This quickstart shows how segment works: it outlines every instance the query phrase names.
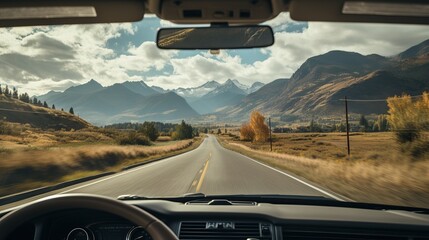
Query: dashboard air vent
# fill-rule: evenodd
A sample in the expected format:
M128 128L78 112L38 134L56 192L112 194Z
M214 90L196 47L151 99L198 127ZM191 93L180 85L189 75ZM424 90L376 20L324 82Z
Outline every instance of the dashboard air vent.
M408 232L408 233L393 231L383 231L364 229L355 229L336 227L324 227L302 226L283 226L282 229L283 240L329 240L333 239L338 240L405 240L429 240L429 233Z
M215 240L245 240L249 238L266 239L271 239L271 228L272 228L270 224L263 224L255 222L235 222L215 221L210 222L181 222L179 233L179 240L193 240L197 239L202 240L208 239ZM266 228L268 227L269 231L267 232L262 231L262 229Z

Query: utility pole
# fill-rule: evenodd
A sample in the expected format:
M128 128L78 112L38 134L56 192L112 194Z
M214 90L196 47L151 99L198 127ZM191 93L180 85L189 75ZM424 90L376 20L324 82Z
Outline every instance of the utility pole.
M347 140L347 145L348 159L350 159L350 143L349 134L350 130L349 126L348 111L348 104L347 97L346 95L344 99L345 103L346 120L346 124Z
M271 118L269 118L269 132L270 136L269 134L270 140L270 150L272 153L272 140L271 125Z

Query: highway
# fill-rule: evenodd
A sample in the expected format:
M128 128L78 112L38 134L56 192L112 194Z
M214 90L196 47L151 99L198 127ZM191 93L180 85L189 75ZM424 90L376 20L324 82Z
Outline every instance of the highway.
M198 148L189 152L134 168L115 174L42 194L9 204L0 206L0 210L10 209L37 199L51 195L67 193L89 193L107 196L116 198L120 195L129 194L151 197L176 196L188 193L202 192L209 195L224 194L280 194L314 196L322 196L342 201L344 198L288 173L275 169L243 155L222 147L214 136L209 135Z
M214 136L208 136L197 149L183 154L153 163L97 181L64 191L74 193L92 193L115 197L124 194L132 194L146 196L167 196L182 195L188 193L201 192L207 194L283 194L334 197L336 196L284 173L261 164L245 156L222 147Z

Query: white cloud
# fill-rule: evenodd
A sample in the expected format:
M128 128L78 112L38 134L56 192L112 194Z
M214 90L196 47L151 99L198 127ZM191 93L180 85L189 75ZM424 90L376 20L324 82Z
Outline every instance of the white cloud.
M297 32L280 32L275 34L276 43L271 47L267 49L271 54L271 58L282 59L286 66L296 70L305 60L313 56L319 55L334 50L341 50L361 53L365 55L374 53L384 56L390 56L395 55L414 45L419 43L429 38L429 26L401 25L373 24L339 23L328 23L310 22L308 28L301 33Z
M136 79L136 76L129 76L126 69L118 62L121 58L115 58L114 51L106 46L108 40L116 38L124 34L133 34L136 30L132 24L99 24L97 25L71 25L47 27L29 27L5 29L0 29L0 68L0 83L23 87L32 94L40 94L58 86L69 86L65 84L52 84L57 82L74 83L81 83L93 78L109 86L112 82ZM36 86L42 86L39 90ZM46 84L38 84L44 82Z
M356 52L363 54L379 54L385 56L391 56L401 52L408 48L429 38L429 26L378 24L342 23L330 23L312 22L308 23L308 28L303 28L302 32L298 31L291 32L281 31L291 26L303 25L290 19L288 14L280 14L278 17L265 23L273 27L277 31L275 35L276 43L271 47L261 50L262 54L267 55L267 59L248 64L243 64L240 57L232 57L225 51L221 51L221 55L214 57L209 54L202 54L185 58L171 60L174 72L171 76L150 77L152 84L174 89L177 85L190 87L198 85L210 80L217 80L221 82L229 78L234 78L248 84L256 81L269 82L278 78L290 77L306 59L333 50L340 50Z
M258 61L252 64L243 64L240 56L230 56L227 51L221 51L220 55L213 57L207 54L200 54L185 58L176 58L171 60L171 63L174 70L172 75L166 76L160 76L148 78L155 85L159 84L166 88L189 87L200 85L207 81L214 80L221 82L226 81L228 78L233 79L237 79L246 84L250 85L256 81L262 81L267 82L277 78L283 77L287 73L287 70L283 71L281 69L283 66L279 60L271 59L262 62Z
M54 89L66 88L71 84L83 83L93 78L105 85L109 85L127 80L147 80L152 84L167 88L190 87L199 85L210 80L224 81L231 77L247 84L259 81L266 83L278 78L290 77L304 61L310 57L334 50L352 51L367 54L375 53L386 56L394 55L409 47L429 38L429 26L338 23L323 23L311 22L303 29L302 24L291 20L288 14L282 14L275 19L265 22L276 30L276 43L272 47L261 49L264 58L251 63L243 59L246 54L233 56L222 50L220 55L213 55L206 53L192 55L181 54L177 51L159 50L153 42L144 41L139 45L127 44L127 51L119 55L112 49L107 46L107 42L124 34L134 35L142 24L118 24L72 25L57 27L44 27L0 28L0 82L25 88L32 93L38 94ZM161 27L177 26L167 21L161 20ZM288 32L291 26L301 27L300 31ZM153 76L155 70L161 72L158 76ZM147 71L151 71L151 76L144 77ZM168 74L170 68L174 71Z

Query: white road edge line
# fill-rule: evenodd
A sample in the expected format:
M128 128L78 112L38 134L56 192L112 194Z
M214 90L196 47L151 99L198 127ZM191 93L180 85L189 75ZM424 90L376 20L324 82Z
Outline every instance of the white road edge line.
M330 197L336 200L341 201L346 201L346 200L337 196L322 189L304 181L287 173L275 168L260 162L238 152L237 152L224 148L218 141L216 137L216 141L219 146L227 150L231 151L240 155L250 160L268 168L282 174L299 182ZM347 200L352 201L354 200L347 198Z
M345 200L320 188L306 182L302 180L284 172L280 170L267 165L251 158L244 155L243 156L257 163L270 169L280 173L299 182L324 194L339 201L345 201Z

